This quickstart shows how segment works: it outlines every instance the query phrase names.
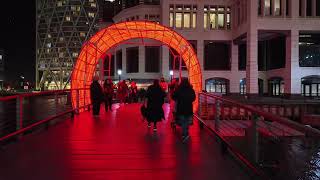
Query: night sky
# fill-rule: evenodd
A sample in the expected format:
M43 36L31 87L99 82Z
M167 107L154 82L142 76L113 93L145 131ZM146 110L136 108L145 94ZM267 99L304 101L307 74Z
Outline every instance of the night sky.
M5 50L5 55L6 70L5 74L8 81L13 81L18 79L20 75L25 76L26 80L31 82L35 82L35 60L36 62L35 53L35 0L25 0L23 1L5 1L1 2L0 9L0 48Z

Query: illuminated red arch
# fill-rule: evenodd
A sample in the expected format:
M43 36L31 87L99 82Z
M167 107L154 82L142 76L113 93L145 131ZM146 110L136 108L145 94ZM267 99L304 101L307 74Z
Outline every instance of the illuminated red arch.
M71 79L71 89L77 89L88 88L91 84L95 69L99 59L105 56L106 52L114 46L126 40L138 38L147 38L157 40L174 49L181 55L187 67L190 81L196 93L200 92L202 88L202 77L201 68L195 52L189 42L179 34L169 28L153 22L143 21L131 21L129 22L122 22L114 24L101 30L92 37L89 41L84 44L74 67ZM81 90L79 93L79 108L90 103L90 94L89 90ZM76 92L72 92L72 103L74 108L76 107L77 97Z

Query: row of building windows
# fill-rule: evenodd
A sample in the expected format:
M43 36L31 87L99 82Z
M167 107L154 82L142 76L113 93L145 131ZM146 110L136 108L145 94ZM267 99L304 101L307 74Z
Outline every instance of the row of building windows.
M320 16L320 1L318 0L299 0L299 16L305 17L309 17Z
M157 22L159 25L160 21L160 15L158 14L145 14L144 19L147 20L155 22ZM138 14L137 16L133 16L125 19L125 21L133 21L142 19Z
M218 6L210 6L206 5L205 7L204 5L204 28L207 29L231 29L231 9L230 7Z
M171 4L169 10L170 10L169 15L169 25L170 27L179 28L183 28L187 29L192 28L196 28L197 20L197 5L175 5ZM203 11L204 9L204 29L231 29L231 9L230 7L220 6L213 6L205 5Z
M145 68L145 72L152 73L159 73L160 71L160 47L158 46L148 46L146 47L145 48L145 64L144 62ZM139 71L139 47L129 47L131 48L126 48L126 72L129 73L138 73ZM122 69L122 50L118 50L116 53L116 69Z
M196 28L196 24L197 18L196 20L197 12L197 6L195 5L170 5L169 20L169 25L170 27L181 28Z
M303 96L312 97L319 97L320 95L320 77L305 77L307 78L302 78L301 87L301 93ZM210 78L212 79L207 79L205 82L205 88L207 92L216 93L220 93L225 95L229 93L230 86L230 82L228 79L222 78ZM284 87L285 85L283 79L279 77L274 77L276 78L270 78L268 81L268 94L274 96L282 96L284 93ZM239 93L245 96L246 92L246 80L245 78L240 80L239 87ZM258 82L259 94L263 95L263 80L258 78Z
M258 70L261 71L284 68L286 60L286 47L285 43L286 41L284 36L280 36L271 40L259 41L258 46ZM231 70L231 41L220 42L222 41L213 41L206 40L204 43L204 70ZM300 56L300 66L316 67L320 67L319 44L313 44L315 45L301 46L299 47L300 51L299 58ZM246 44L239 44L238 47L238 70L246 70L247 52ZM180 58L178 53L174 49L170 48L169 57L169 68L172 69L179 70L180 64ZM197 53L197 40L189 40L195 51ZM182 70L186 70L186 66L183 60L182 63ZM153 53L154 57L160 57L159 51L158 53ZM138 72L138 69L133 68L136 69L131 72ZM139 55L138 54L138 49L135 54ZM136 68L138 63L137 61L135 66ZM149 51L146 46L147 53Z
M294 1L298 1L296 0L258 0L258 13L259 15L268 16L281 16L285 15L288 16L290 15L289 8L290 4ZM320 16L320 1L318 0L299 0L299 16L305 17Z
M284 14L289 15L289 0L258 0L258 15L271 16L280 16ZM282 7L284 4L285 2L285 8L283 9ZM282 11L284 10L285 12Z

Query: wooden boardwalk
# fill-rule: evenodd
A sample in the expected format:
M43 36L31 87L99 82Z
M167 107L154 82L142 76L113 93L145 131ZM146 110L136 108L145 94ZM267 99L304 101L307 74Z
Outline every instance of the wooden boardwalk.
M94 119L90 112L85 112L71 120L67 120L46 130L23 137L19 142L6 146L0 152L0 180L98 180L196 180L244 180L249 179L245 172L228 156L221 155L219 146L206 130L200 130L197 121L191 128L191 138L188 143L183 144L180 139L180 128L174 133L171 129L169 120L164 121L158 125L158 132L154 133L151 128L147 128L146 122L143 122L139 111L140 105L136 104L122 106L114 105L113 112L102 112L99 118ZM168 106L165 106L167 116L169 115Z

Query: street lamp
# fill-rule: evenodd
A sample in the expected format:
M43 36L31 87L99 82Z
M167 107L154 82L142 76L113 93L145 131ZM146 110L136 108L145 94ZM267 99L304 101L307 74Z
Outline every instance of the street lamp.
M171 71L169 72L170 74L171 80L172 82L173 74L173 70L169 70Z
M118 73L119 77L119 83L121 79L122 70L120 68L117 73Z

